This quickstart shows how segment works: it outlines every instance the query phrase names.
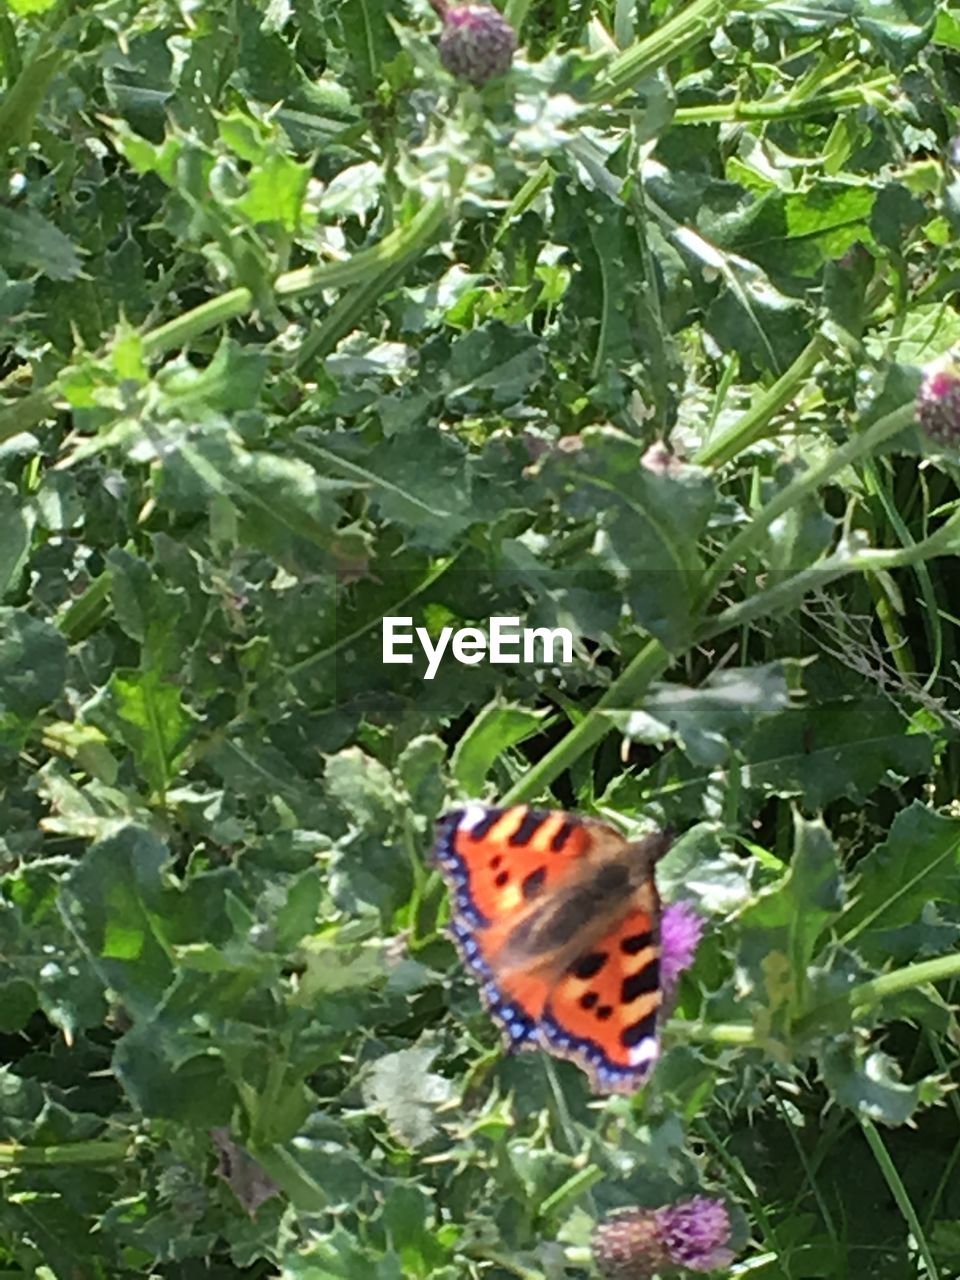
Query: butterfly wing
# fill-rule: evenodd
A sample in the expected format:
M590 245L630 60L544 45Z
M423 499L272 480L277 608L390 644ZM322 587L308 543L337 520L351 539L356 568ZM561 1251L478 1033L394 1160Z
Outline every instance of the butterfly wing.
M652 876L636 890L629 910L610 932L599 939L569 967L547 994L537 1031L544 1046L558 1056L572 1060L587 1073L596 1092L633 1092L646 1081L658 1056L657 1015L662 1001L659 972L659 900Z
M471 804L447 813L439 820L434 854L449 888L453 904L452 936L465 963L480 981L484 1003L503 1030L510 1048L536 1048L543 1040L537 1030L555 977L536 965L505 967L502 960L505 945L552 894L578 875L584 860L603 858L626 847L623 837L606 825L563 812L534 809L524 805L500 808Z

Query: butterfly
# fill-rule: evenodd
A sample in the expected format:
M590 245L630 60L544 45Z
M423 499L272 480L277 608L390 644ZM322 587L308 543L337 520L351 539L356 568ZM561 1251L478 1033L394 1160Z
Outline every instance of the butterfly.
M633 843L605 823L565 812L518 806L500 808L470 803L440 817L434 853L453 900L451 932L464 963L479 980L483 1002L502 1030L509 1050L541 1048L578 1064L588 1075L595 1091L629 1093L646 1081L658 1056L657 1017L662 1000L659 971L661 905L652 870L671 844L671 835L659 832Z

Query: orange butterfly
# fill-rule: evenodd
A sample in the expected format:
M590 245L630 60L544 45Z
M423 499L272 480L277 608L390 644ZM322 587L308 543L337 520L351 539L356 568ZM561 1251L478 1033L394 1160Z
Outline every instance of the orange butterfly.
M483 1001L502 1029L509 1049L543 1049L579 1064L599 1092L632 1092L647 1079L658 1056L657 1017L662 1001L659 960L661 907L652 869L670 846L671 835L659 832L632 844L607 824L568 813L519 806L499 808L473 803L445 814L439 821L434 853L453 897L452 933L462 958L480 981Z

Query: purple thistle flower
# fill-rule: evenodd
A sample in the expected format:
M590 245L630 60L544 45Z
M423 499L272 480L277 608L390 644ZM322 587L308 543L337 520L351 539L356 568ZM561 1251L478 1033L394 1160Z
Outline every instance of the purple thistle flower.
M510 69L517 42L516 34L513 28L491 3L459 3L446 6L442 13L443 27L438 46L440 59L444 67L454 75L467 80L476 86L481 86L495 76L503 74Z
M934 443L945 446L955 446L960 444L960 367L952 361L935 363L926 370L916 403L918 421L922 430Z
M735 1256L727 1247L730 1236L730 1221L726 1204L720 1200L700 1195L656 1211L657 1230L675 1266L702 1272L728 1267Z
M660 1272L684 1269L702 1272L728 1267L735 1255L728 1247L730 1232L729 1215L724 1201L705 1196L695 1196L658 1209L629 1208L610 1215L595 1231L592 1246L595 1261L604 1280L645 1280Z
M669 990L675 987L681 973L692 965L696 949L702 937L704 929L704 920L690 904L682 901L664 906L661 921L661 942L660 971L661 983Z

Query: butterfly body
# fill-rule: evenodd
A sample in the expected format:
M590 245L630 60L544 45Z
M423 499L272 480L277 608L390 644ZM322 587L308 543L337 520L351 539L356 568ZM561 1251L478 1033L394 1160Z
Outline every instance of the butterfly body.
M499 808L471 804L444 815L438 825L435 854L451 892L453 905L452 935L465 962L480 982L482 998L513 1049L544 1049L580 1064L599 1091L629 1093L645 1081L657 1056L656 1018L661 1001L658 965L660 906L652 868L669 846L670 838L660 832L632 844L606 824L567 813L518 806Z

